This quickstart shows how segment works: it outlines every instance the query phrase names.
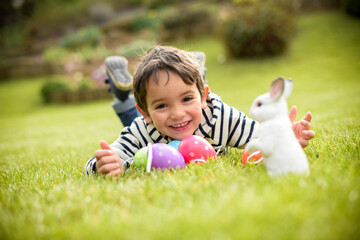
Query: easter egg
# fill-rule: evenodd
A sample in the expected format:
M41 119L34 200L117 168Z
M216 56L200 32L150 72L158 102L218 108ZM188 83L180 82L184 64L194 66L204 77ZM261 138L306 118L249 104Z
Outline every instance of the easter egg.
M185 137L180 143L179 146L179 152L184 156L185 162L185 163L189 164L191 162L202 162L198 160L202 160L206 161L210 158L216 158L216 152L210 143L203 138L199 136L195 135Z
M150 148L147 154L148 165L149 164L151 163L151 168L160 169L174 168L178 168L179 167L180 169L184 168L185 164L185 162L184 158L179 151L178 152L175 148L164 143L156 143L147 148ZM148 168L147 171L149 171Z
M180 142L182 141L178 140L175 140L170 142L169 141L168 145L173 147L177 150L178 150Z
M254 151L253 153L249 153L244 150L242 156L242 162L244 166L248 163L251 164L256 164L262 161L263 159L262 153L259 151Z
M142 148L136 152L134 158L133 165L139 168L144 168L145 170L147 163L147 154L148 148L146 147L144 147Z
M191 160L191 163L204 163L208 160L200 159L195 159Z

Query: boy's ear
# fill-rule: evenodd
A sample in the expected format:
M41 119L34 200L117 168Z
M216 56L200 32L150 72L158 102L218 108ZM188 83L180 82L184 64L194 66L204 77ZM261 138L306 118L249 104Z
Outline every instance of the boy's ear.
M136 107L137 109L144 118L146 123L150 124L151 122L152 124L152 119L148 113L144 111L136 104Z
M207 103L206 102L207 96L209 92L209 87L210 86L206 85L204 87L205 92L201 100L201 105L202 109L205 109L207 107Z

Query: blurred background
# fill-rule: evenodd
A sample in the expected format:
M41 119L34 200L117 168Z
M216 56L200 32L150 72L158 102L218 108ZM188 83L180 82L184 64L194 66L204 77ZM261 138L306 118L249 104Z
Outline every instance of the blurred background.
M296 34L295 18L300 14L311 11L322 11L332 9L340 9L355 17L360 16L360 5L359 0L192 0L8 0L2 2L0 6L0 80L47 75L57 75L43 84L42 92L44 101L78 101L110 96L105 93L98 93L87 96L83 91L104 88L105 71L103 63L105 58L110 55L122 55L128 58L130 73L134 70L138 56L155 44L164 44L177 45L190 42L198 38L215 38L222 43L226 53L217 57L220 63L230 58L267 58L284 54ZM79 92L83 92L82 96L54 96L52 92Z

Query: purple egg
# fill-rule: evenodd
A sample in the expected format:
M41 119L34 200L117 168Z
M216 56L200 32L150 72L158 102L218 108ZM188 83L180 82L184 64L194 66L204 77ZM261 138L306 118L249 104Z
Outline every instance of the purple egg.
M148 161L150 160L151 164L151 168L157 168L164 169L173 168L177 168L179 167L180 169L184 168L185 164L185 162L184 158L180 152L175 149L175 148L164 143L156 143L152 145L151 146L151 151L148 151ZM149 171L148 167L146 171Z

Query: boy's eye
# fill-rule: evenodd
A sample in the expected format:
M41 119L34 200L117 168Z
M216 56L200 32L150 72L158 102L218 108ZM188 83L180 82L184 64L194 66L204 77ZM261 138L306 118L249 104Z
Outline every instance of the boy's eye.
M166 107L166 105L164 104L160 104L156 106L155 109L161 109Z
M185 97L183 100L185 102L190 101L194 98L190 97Z

